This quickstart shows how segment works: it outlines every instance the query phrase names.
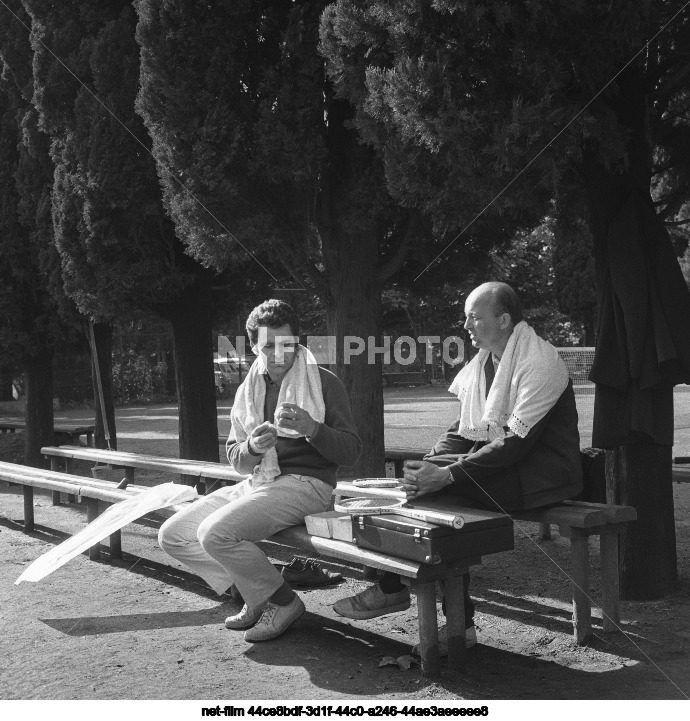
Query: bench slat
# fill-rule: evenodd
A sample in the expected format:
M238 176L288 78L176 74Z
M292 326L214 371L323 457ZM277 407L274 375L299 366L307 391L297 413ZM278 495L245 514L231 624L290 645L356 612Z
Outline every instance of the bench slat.
M614 505L580 501L562 501L563 505L575 508L586 508L601 511L604 515L607 523L619 523L632 521L637 519L637 513L635 508L631 506Z
M672 467L672 474L673 482L679 483L684 482L690 482L690 466L685 466L674 464Z
M511 512L511 516L519 520L560 525L576 528L590 528L606 524L606 517L602 510L597 509L573 508L560 505L554 507L515 511Z
M403 575L412 578L417 577L421 564L416 562L390 557L338 540L309 535L304 526L295 526L283 530L272 536L268 541L328 555L346 561L364 564Z
M385 461L404 460L422 460L427 452L420 450L413 450L402 448L386 448L385 453Z
M101 449L87 448L79 446L49 446L41 448L41 452L44 456L77 459L105 463L113 467L135 468L168 472L180 475L187 475L202 479L206 478L238 482L247 477L237 473L227 465L206 461L202 461L174 458Z
M320 553L341 560L352 562L395 573L413 579L430 581L449 577L456 573L461 574L467 566L480 564L482 559L476 556L460 559L450 564L429 565L380 553L335 539L309 535L305 526L293 526L277 533L265 541L294 547L299 549Z

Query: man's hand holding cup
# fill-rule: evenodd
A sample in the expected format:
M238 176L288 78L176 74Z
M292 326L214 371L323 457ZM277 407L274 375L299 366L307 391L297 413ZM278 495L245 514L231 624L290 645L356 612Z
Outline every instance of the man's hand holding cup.
M265 454L268 450L276 445L277 437L277 430L274 425L267 421L253 429L248 439L250 451L256 454L261 455Z
M317 423L306 410L295 404L286 402L280 404L276 411L275 417L277 425L281 428L297 431L299 435L310 436L316 431Z

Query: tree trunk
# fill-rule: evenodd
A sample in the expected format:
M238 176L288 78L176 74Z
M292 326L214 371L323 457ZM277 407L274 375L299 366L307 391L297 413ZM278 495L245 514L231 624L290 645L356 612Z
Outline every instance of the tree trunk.
M675 530L671 481L671 438L666 445L659 445L631 434L631 438L602 444L611 449L607 455L607 475L608 497L612 501L633 505L638 511L638 520L630 525L624 536L620 551L622 563L620 585L622 598L649 599L674 591L677 581ZM622 127L627 130L627 166L616 171L606 163L601 148L592 144L583 147L583 164L596 269L599 317L601 321L606 295L604 290L610 283L609 274L617 270L610 267L608 256L609 228L631 196L651 201L649 160L651 153L646 131L646 102L643 83L634 69L620 75L620 93L609 102ZM637 390L637 380L631 378L625 391L615 392L597 383L595 401L594 445L598 442L597 435L605 435L608 431L602 426L600 434L597 428L598 403L605 403L629 410ZM660 427L673 428L673 401L656 403L655 423ZM636 216L629 220L633 227L640 222ZM602 337L596 341L601 346Z
M219 462L217 416L213 364L212 319L212 295L210 279L207 274L201 273L193 284L189 285L175 301L172 308L171 320L174 338L174 354L177 392L179 401L179 458Z
M4 366L0 366L0 402L13 401L12 385L13 375L10 366L2 365Z
M47 348L42 348L40 353L24 358L25 397L26 404L25 419L27 429L25 442L24 461L26 465L41 468L49 468L49 462L43 458L40 452L41 447L54 444L53 377L52 361L54 353Z
M621 535L619 548L620 576L620 592L622 599L643 600L660 598L677 588L676 540L675 535L671 464L672 446L633 446L620 446L606 453L607 483L607 503L630 505L637 509L638 517L636 522L628 525ZM671 532L666 532L665 526L670 526Z
M92 356L92 376L95 404L95 422L94 443L97 448L110 448L117 451L116 425L113 392L112 369L112 349L113 327L112 323L95 323L93 327L100 380L100 389L99 385L99 379L96 373L96 359ZM106 423L103 422L106 417L108 434L106 434ZM102 401L106 410L103 414Z
M363 446L362 454L354 467L340 470L344 474L365 477L380 477L385 475L382 376L382 354L372 352L374 346L380 346L381 288L378 279L378 241L364 233L354 237L341 237L334 254L335 258L328 268L328 274L332 298L326 305L328 333L336 338L336 373L343 382L350 398L353 415ZM354 353L361 345L363 350L358 354Z

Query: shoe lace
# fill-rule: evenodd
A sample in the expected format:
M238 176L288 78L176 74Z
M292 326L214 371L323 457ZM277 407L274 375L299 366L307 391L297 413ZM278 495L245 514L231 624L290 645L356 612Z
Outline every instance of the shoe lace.
M258 624L271 624L272 620L278 609L277 605L272 603L268 603L263 612L259 620Z

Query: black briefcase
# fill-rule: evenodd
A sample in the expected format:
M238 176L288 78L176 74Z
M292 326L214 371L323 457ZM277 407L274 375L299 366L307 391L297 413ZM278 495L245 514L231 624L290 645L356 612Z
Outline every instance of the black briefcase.
M461 509L465 524L459 529L436 525L399 515L354 515L352 519L353 542L362 547L399 557L429 564L445 563L463 558L510 550L514 548L512 518L502 514L471 509Z

